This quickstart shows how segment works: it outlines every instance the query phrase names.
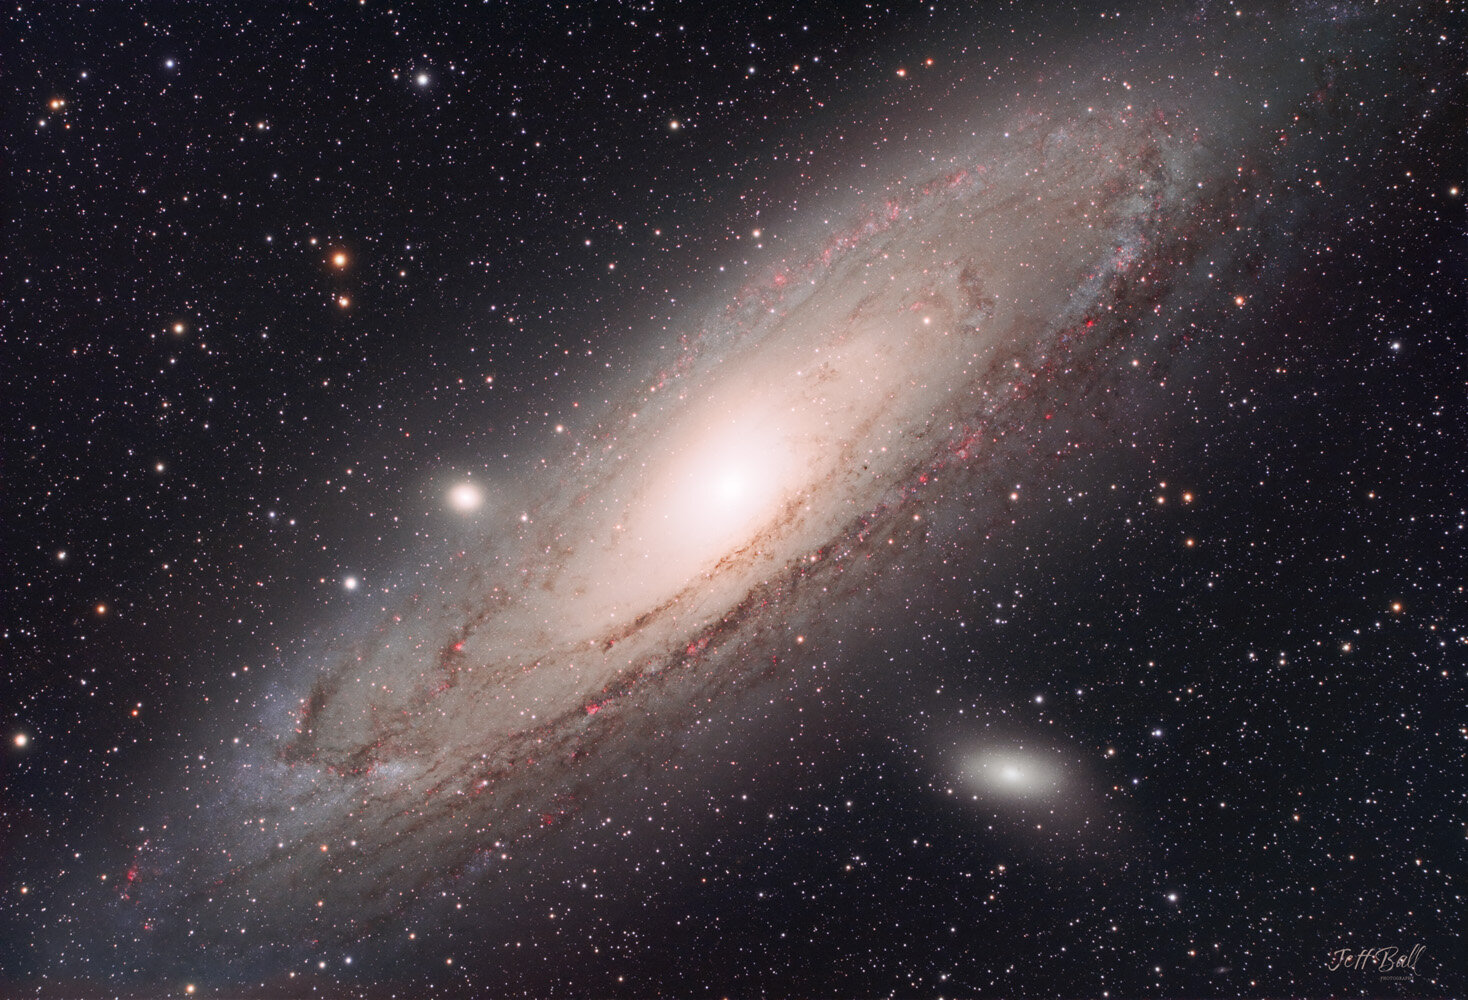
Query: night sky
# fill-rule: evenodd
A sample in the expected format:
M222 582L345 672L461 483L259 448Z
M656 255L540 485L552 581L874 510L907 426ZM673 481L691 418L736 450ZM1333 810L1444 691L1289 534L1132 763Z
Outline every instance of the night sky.
M0 995L20 997L1463 996L1468 990L1468 367L1464 12L1457 4L661 3L12 4L0 33L4 128L0 646Z

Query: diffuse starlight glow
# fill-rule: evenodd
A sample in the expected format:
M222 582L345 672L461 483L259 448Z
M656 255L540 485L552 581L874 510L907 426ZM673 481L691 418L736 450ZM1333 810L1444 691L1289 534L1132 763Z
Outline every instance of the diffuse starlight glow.
M1066 789L1064 771L1055 756L1017 747L980 750L970 755L964 766L964 781L987 799L1052 800Z
M447 499L450 507L461 513L470 513L478 509L483 504L483 491L472 482L460 482L449 489Z

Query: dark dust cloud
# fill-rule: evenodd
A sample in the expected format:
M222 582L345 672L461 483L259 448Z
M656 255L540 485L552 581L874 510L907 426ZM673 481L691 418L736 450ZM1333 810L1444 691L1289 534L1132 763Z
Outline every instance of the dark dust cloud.
M23 996L1377 995L1450 996L1462 988L1464 609L1463 17L1449 5L920 6L471 8L19 7L12 12L6 303L8 600L0 983Z

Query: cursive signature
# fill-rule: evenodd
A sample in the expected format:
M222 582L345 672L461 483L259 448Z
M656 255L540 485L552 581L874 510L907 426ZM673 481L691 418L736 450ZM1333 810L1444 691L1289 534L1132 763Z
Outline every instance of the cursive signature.
M1397 946L1385 946L1363 949L1356 951L1344 948L1331 951L1328 955L1327 966L1329 970L1345 969L1376 969L1383 972L1407 970L1415 973L1417 961L1425 950L1425 945L1418 944L1405 953Z

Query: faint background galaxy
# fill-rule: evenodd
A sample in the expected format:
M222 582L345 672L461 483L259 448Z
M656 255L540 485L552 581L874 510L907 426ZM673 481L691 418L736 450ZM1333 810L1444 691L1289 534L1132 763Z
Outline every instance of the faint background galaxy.
M0 667L0 993L18 996L1461 996L1463 989L1468 512L1463 11L1454 4L481 4L407 8L367 3L17 5L5 14L3 321L5 598Z

